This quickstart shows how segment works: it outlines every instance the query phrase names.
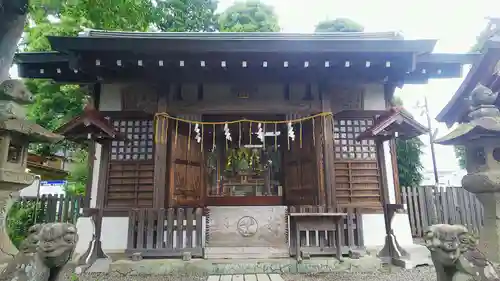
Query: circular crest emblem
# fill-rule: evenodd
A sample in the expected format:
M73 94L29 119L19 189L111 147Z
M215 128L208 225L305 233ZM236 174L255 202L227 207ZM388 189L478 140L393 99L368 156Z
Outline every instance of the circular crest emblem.
M244 237L249 237L254 235L257 233L258 225L258 224L255 218L250 216L245 216L241 218L240 218L237 224L237 231Z

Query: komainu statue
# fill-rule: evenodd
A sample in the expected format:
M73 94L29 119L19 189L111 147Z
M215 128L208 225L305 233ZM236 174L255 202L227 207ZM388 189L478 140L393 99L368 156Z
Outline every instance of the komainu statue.
M437 281L500 281L500 278L494 267L477 248L478 241L464 226L460 225L437 224L429 227L424 236L426 247L431 251L431 257L435 267L437 275Z
M0 281L56 281L64 266L68 263L72 256L78 239L77 230L74 225L66 223L49 223L47 224L39 224L32 226L29 230L28 237L20 244L20 251L0 274Z

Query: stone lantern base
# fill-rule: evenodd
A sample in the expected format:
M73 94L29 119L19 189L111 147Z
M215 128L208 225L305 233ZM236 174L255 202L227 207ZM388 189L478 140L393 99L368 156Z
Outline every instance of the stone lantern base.
M492 193L477 193L476 196L483 206L484 211L483 226L480 232L480 238L478 247L486 256L489 260L495 263L500 263L500 192L496 192Z

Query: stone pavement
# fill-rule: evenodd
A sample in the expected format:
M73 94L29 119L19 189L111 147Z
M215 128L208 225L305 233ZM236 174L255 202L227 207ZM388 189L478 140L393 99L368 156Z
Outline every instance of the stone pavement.
M239 274L237 275L212 275L208 276L207 281L283 281L283 278L278 274L247 274L243 275Z

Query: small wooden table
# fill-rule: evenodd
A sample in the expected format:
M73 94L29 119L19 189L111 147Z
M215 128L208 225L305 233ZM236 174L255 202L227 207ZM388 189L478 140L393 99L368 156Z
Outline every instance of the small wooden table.
M295 243L296 251L296 256L297 260L301 261L300 238L300 231L333 231L339 228L338 227L339 223L343 223L343 219L347 216L347 213L289 213L290 219L291 229L295 229L295 233L296 239ZM337 230L337 235L335 239L336 255L337 259L342 260L342 239L343 233Z

